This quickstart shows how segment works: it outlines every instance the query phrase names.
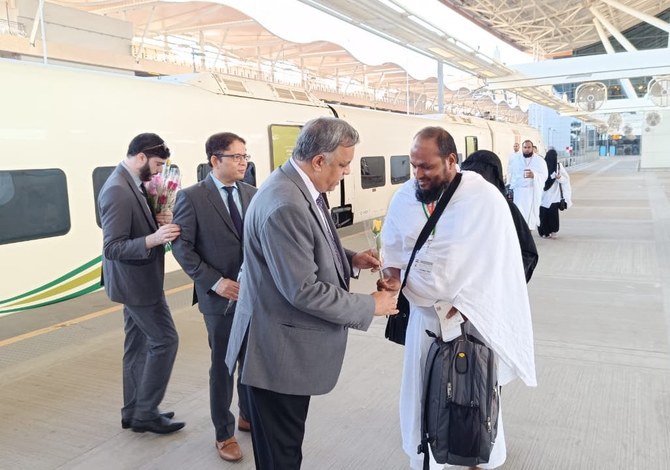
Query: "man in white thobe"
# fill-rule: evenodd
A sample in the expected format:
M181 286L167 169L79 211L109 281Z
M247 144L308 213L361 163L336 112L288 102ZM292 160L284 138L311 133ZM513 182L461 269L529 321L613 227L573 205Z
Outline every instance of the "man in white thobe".
M508 159L508 165L509 167L509 162L516 156L521 154L520 150L520 146L519 142L515 142L513 145L513 152L509 154ZM508 178L509 180L509 176L508 174Z
M528 386L536 386L532 329L529 304L518 240L509 208L502 193L476 173L463 170L460 183L431 235L417 254L403 291L410 303L410 317L407 331L400 398L400 418L403 448L409 457L411 469L421 470L423 457L416 452L421 439L421 399L426 356L432 340L424 331L429 330L439 335L444 321L459 312L472 323L498 357L498 383L503 386L519 376ZM410 159L416 178L405 183L393 196L382 232L385 279L377 283L379 289L398 290L413 248L433 206L457 173L457 152L452 136L440 127L427 127L415 136L410 153ZM503 464L506 458L505 435L500 411L497 438L488 464L478 465L482 469L495 468ZM440 469L444 465L437 464L431 456L431 469ZM456 336L461 329L457 326L446 334ZM448 314L437 314L436 306Z
M522 153L510 157L508 164L507 178L511 189L513 190L513 200L515 204L520 210L530 229L533 230L540 224L539 215L539 209L542 197L545 182L547 178L547 168L543 158L533 153L533 143L529 140L525 140L522 145Z

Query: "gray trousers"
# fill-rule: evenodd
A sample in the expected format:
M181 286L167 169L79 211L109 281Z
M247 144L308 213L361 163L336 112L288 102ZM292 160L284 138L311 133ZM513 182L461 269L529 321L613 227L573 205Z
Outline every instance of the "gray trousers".
M176 356L178 345L178 335L164 295L157 304L146 306L136 306L124 305L124 325L125 335L123 365L123 387L124 403L122 414L122 419L149 420L157 418L160 414L158 407L164 397Z
M235 418L230 409L232 401L235 380L234 375L229 372L225 360L234 315L205 314L203 315L208 334L208 339L211 352L211 365L209 375L209 384L211 417L215 430L217 441L222 441L234 436L235 426ZM237 385L239 408L239 416L246 420L250 420L247 405L247 394L244 386L240 382L238 373ZM242 368L243 351L239 357L238 363Z

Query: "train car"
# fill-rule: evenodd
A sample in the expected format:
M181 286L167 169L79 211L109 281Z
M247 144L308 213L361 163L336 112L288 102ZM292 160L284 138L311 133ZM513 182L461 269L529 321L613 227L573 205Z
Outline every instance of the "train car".
M113 168L124 158L129 141L140 132L157 132L172 151L171 163L180 167L183 187L194 183L208 173L203 142L213 133L231 130L244 138L255 166L258 185L289 156L302 123L320 116L338 116L350 122L362 135L350 176L345 178L339 189L328 195L338 225L343 226L383 215L394 190L411 176L408 151L414 133L427 125L441 125L454 135L461 159L478 148L495 150L505 161L515 139L530 138L539 142L538 132L530 127L464 117L444 116L413 116L323 103L302 89L210 74L197 74L175 77L146 78L0 59L0 199L0 267L3 281L0 285L0 316L68 299L99 289L102 236L97 209L97 194ZM165 266L169 272L180 268L170 255Z

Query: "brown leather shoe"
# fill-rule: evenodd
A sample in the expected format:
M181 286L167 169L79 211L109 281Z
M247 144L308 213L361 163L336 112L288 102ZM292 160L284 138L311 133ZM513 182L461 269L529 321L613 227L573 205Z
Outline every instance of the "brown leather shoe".
M228 461L233 462L241 460L243 456L239 445L237 442L235 436L223 441L217 441L216 446L220 457L224 460Z
M250 422L239 416L238 421L238 430L245 432L250 432L251 430L251 426Z

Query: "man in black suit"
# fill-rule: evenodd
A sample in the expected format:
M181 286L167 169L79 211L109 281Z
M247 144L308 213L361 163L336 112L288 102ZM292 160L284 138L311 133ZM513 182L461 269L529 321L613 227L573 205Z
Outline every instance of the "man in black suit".
M234 377L227 369L225 359L239 288L237 280L242 262L243 216L256 189L242 181L245 175L248 158L244 139L232 133L226 132L213 135L206 142L206 152L211 171L202 181L179 192L174 212L174 220L181 228L181 236L173 242L173 254L184 270L194 281L194 300L203 314L211 350L210 387L211 417L216 431L216 445L221 458L228 461L237 461L243 457L234 434L235 418L230 410L233 394ZM240 410L238 429L245 431L250 430L246 398L243 388L238 379L237 387Z
M164 396L177 352L178 336L163 292L164 270L164 244L174 240L180 233L179 226L172 223L172 213L152 214L145 195L144 183L161 171L171 152L157 134L145 133L137 136L130 142L126 158L118 165L101 190L98 200L103 234L103 253L102 268L106 293L112 301L123 303L125 337L123 363L123 383L124 405L122 409L122 427L138 432L171 433L182 428L185 423L171 421L174 412L160 413L158 407Z

